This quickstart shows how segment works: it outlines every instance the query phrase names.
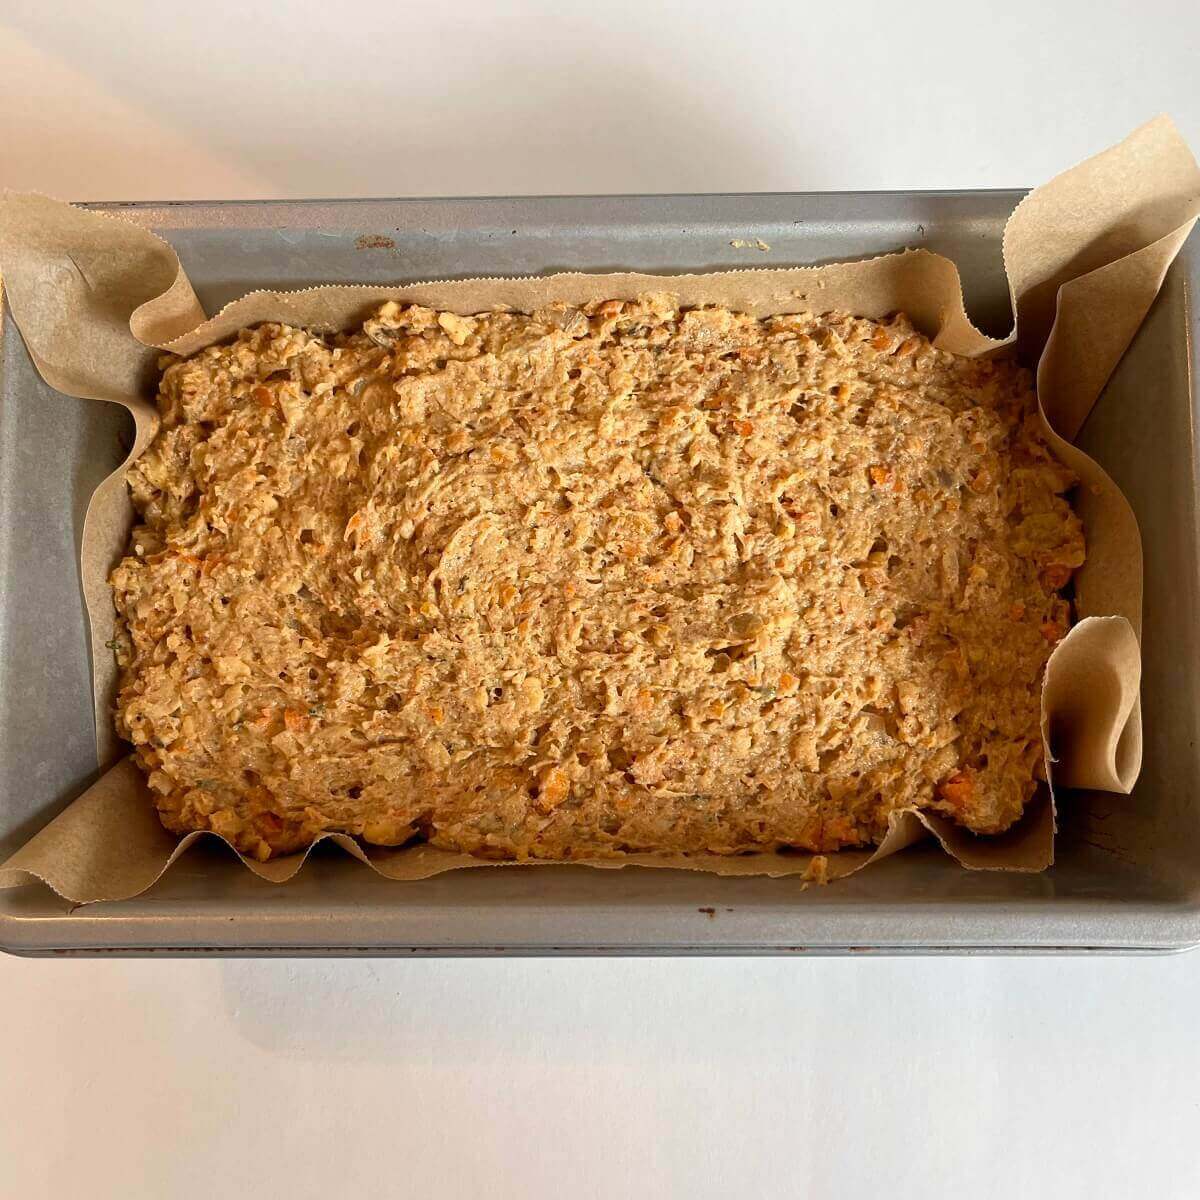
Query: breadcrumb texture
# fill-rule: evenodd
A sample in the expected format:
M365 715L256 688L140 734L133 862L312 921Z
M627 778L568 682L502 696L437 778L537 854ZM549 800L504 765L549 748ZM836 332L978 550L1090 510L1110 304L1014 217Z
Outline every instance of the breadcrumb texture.
M1085 555L1081 527L1063 495L1076 482L1045 445L1028 374L1007 362L960 358L935 349L901 317L879 322L834 314L753 318L715 307L679 311L667 296L469 318L389 303L352 334L321 334L269 323L165 368L160 389L161 431L127 476L140 521L111 582L120 619L118 729L132 744L169 830L214 830L257 859L302 848L326 830L389 846L416 840L489 858L584 858L642 852L830 851L879 842L895 809L932 809L983 835L1006 830L1020 815L1041 771L1040 685L1047 656L1071 623L1064 589Z

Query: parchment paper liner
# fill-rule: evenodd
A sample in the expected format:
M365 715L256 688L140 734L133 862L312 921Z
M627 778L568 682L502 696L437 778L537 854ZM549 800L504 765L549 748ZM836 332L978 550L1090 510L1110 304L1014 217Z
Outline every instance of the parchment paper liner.
M264 320L331 330L353 326L386 298L468 314L503 306L527 312L551 300L631 299L647 291L670 291L684 304L721 304L758 316L812 309L879 317L901 309L942 348L973 357L1013 348L1026 363L1036 363L1040 402L1050 442L1082 480L1074 501L1085 527L1089 556L1076 581L1079 622L1049 658L1043 690L1043 731L1053 784L1129 793L1140 769L1139 645L1142 577L1140 536L1129 505L1103 470L1071 444L1157 293L1165 273L1200 213L1200 169L1168 118L1161 117L1025 197L1006 225L1003 249L1017 327L1006 340L988 338L971 325L954 263L923 249L831 266L660 276L627 273L427 282L400 287L330 286L289 293L253 292L207 319L174 252L163 240L127 222L34 195L8 193L0 201L0 269L11 310L37 368L51 386L69 395L123 404L136 419L135 459L152 439L158 421L152 404L159 348L185 355ZM133 516L120 469L96 489L85 520L80 572L91 626L99 763L109 768L94 785L0 867L0 887L39 879L76 902L128 898L148 888L200 834L177 839L160 826L141 773L122 752L111 725L117 666L109 649L115 617L106 577L125 550ZM931 834L962 866L1037 872L1053 862L1054 799L1043 787L1016 827L1001 837L977 838L932 813L898 812L879 848L820 857L784 853L740 856L627 854L580 865L674 867L719 874L838 878ZM420 844L396 849L363 846L342 834L327 837L387 878L412 881L456 868L503 865ZM257 876L281 883L300 870L305 854L262 863L241 859Z

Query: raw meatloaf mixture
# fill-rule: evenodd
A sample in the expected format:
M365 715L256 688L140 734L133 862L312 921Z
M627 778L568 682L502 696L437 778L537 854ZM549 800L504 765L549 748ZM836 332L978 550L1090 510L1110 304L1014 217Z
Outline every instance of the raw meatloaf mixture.
M1081 527L1063 496L1075 481L1042 442L1029 375L1005 361L969 360L936 350L901 317L883 321L803 314L757 320L716 307L679 311L668 296L469 317L388 303L356 332L329 336L269 323L165 368L159 399L163 428L127 476L140 521L112 581L119 615L119 731L132 742L169 830L213 830L258 859L303 847L327 829L394 846L414 839L493 858L576 858L634 851L743 853L791 847L820 852L878 842L896 808L935 809L979 834L1001 832L1019 817L1040 773L1039 686L1047 656L1071 623L1063 589L1085 556Z

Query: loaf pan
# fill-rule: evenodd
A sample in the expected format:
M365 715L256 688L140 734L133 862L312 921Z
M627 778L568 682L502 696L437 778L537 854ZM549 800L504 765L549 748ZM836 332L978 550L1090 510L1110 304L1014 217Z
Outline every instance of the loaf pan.
M679 871L550 867L457 871L417 883L386 882L337 851L319 848L297 879L281 887L261 882L217 846L196 847L150 891L133 900L74 908L38 884L0 891L0 947L15 953L439 954L1165 951L1200 943L1200 799L1196 753L1200 649L1193 326L1188 297L1200 274L1200 238L1193 234L1078 442L1112 473L1140 518L1145 555L1144 676L1145 768L1132 796L1064 794L1055 867L1042 874L970 872L932 847L917 847L832 886L803 890L797 879L725 878ZM1006 333L1011 322L1000 235L1020 191L91 205L149 227L173 243L208 312L253 288L628 268L656 272L815 264L923 245L958 263L970 313L989 333ZM120 462L129 433L123 409L64 397L42 383L6 314L0 363L0 861L83 790L96 776L89 665L77 559L83 513L94 486Z

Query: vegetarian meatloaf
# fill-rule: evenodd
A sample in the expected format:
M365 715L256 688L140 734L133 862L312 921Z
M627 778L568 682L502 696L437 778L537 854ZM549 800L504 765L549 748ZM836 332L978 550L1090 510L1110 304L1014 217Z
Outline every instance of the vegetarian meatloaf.
M414 840L486 857L567 859L633 852L831 851L878 842L894 809L931 809L982 835L1004 830L1019 817L1041 774L1040 681L1048 655L1070 625L1069 579L1085 557L1081 526L1064 496L1075 481L1042 440L1029 374L1006 361L961 358L934 348L901 315L885 321L805 314L756 319L714 306L680 310L667 295L467 317L389 302L353 333L325 334L268 323L185 359L167 359L159 393L162 429L127 477L140 520L112 581L119 618L119 730L132 746L169 830L214 830L257 859L302 848L326 830L393 847Z

